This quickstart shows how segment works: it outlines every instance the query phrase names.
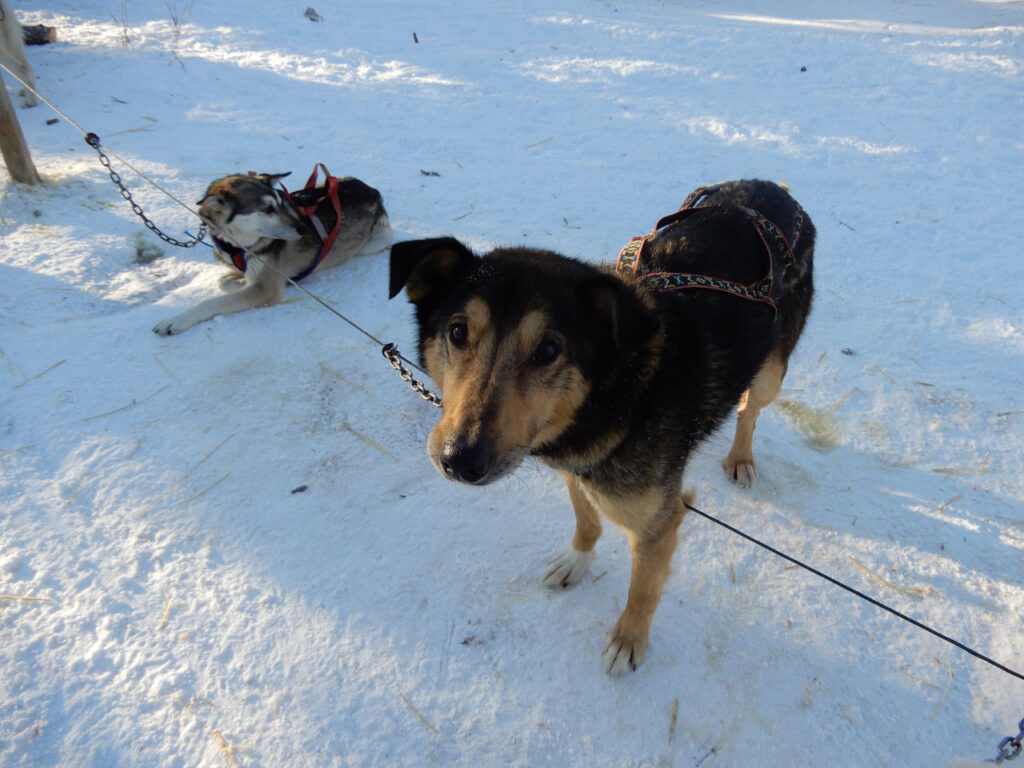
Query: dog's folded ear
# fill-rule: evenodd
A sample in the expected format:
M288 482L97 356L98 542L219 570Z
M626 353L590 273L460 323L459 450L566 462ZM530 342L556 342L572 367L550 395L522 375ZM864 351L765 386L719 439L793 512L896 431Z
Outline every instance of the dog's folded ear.
M437 296L450 289L469 273L479 259L471 250L455 238L445 237L395 243L391 248L389 298L394 298L404 287L409 301L417 305L431 296Z
M653 312L645 306L635 291L614 276L603 274L578 284L577 297L586 316L591 318L595 326L615 353L627 354L639 348L658 330L659 321Z

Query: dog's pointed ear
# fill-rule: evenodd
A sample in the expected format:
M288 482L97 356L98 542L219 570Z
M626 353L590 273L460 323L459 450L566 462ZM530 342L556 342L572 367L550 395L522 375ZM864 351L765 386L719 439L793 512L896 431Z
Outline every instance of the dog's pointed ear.
M659 319L642 301L635 291L622 281L611 275L603 274L598 277L585 281L578 286L577 293L585 317L591 318L595 326L616 353L627 354L641 347L659 328Z
M404 287L409 301L417 305L431 296L438 296L454 287L460 280L468 274L480 259L470 249L455 238L446 237L399 242L391 247L390 264L389 299L395 297Z
M258 174L254 174L254 177L271 187L275 186L283 179L292 174L289 172L285 173L275 174L262 173Z

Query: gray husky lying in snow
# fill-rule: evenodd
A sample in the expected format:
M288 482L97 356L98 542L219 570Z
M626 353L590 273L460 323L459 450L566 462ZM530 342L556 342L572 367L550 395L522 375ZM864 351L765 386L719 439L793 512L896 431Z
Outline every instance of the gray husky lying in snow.
M388 217L379 192L355 178L327 176L327 181L315 186L316 169L306 188L291 194L274 186L288 174L232 175L212 182L199 202L199 216L207 225L213 238L215 258L233 270L232 276L245 281L239 289L203 301L194 307L158 323L152 330L159 335L174 335L211 318L280 302L288 279L301 280L315 269L336 267L355 254L376 252L390 246L391 234Z

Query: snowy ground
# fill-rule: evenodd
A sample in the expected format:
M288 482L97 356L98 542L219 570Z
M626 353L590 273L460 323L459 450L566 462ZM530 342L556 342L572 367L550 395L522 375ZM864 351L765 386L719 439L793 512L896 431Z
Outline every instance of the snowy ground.
M368 341L294 290L285 305L208 322L174 338L152 335L153 323L217 292L219 272L206 248L169 249L144 232L75 129L44 105L18 113L45 185L29 190L0 180L0 762L7 766L704 766L941 766L957 755L986 759L1024 716L1023 683L690 515L641 668L627 679L607 679L598 659L629 582L629 548L614 528L601 540L592 576L568 595L548 593L538 581L547 557L568 543L573 519L561 480L534 464L503 485L473 490L445 482L429 465L423 443L438 413L410 393ZM755 443L763 482L749 493L730 487L719 468L729 433L709 442L688 471L702 507L1018 670L1024 670L1024 89L1024 2L864 0L840 12L821 0L428 2L333 3L315 7L323 21L305 19L306 2L55 1L17 7L23 21L59 27L60 44L28 49L43 95L176 195L192 202L212 178L249 169L307 175L317 160L383 190L398 238L453 233L479 248L522 242L599 262L675 208L692 187L731 177L785 180L817 223L817 305L777 406L763 414ZM387 300L385 253L313 277L306 284L378 336L413 350L408 304ZM178 237L197 220L128 171L124 174L151 217Z

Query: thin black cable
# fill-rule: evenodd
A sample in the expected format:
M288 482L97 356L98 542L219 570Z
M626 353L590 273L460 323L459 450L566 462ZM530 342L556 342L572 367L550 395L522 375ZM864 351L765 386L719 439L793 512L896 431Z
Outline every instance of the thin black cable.
M288 283L302 292L339 318L346 322L354 329L383 348L386 344L337 310L324 300L301 285L293 279L285 275L265 260L259 257L250 256L250 260L258 260L267 268L282 278ZM424 375L429 376L419 365L398 353L395 347L397 357Z
M932 628L847 585L828 575L792 557L724 522L684 502L684 506L690 510L741 537L804 569L915 626L926 631L952 645L1004 672L1023 681L1024 675L995 661L960 642L943 634Z

